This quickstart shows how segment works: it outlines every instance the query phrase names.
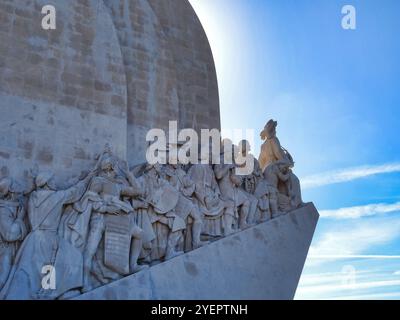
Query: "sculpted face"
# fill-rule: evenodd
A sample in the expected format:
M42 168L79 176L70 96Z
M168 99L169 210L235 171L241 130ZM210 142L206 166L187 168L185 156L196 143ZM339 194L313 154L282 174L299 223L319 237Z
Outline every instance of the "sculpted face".
M110 176L115 176L116 174L115 170L114 169L114 164L112 160L113 159L106 157L101 163L101 170L105 173Z
M11 185L11 180L9 179L2 179L0 182L0 197L4 197L7 196L10 191Z
M276 136L276 128L278 123L276 121L272 120L270 120L266 125L264 128L264 129L260 134L262 140L267 140L265 139L271 138Z
M280 171L284 174L287 174L289 169L289 164L285 163L284 164L280 164L279 167Z
M49 172L42 172L38 174L35 180L36 186L37 188L50 189L49 182L53 177L53 174Z

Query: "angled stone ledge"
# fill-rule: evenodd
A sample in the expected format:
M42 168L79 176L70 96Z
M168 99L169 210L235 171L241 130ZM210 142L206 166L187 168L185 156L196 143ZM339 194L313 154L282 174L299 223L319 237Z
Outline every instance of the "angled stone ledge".
M295 294L319 216L314 204L310 203L305 206L280 217L214 242L209 245L148 269L90 292L77 298L81 300L213 300L223 299L236 300L293 299Z

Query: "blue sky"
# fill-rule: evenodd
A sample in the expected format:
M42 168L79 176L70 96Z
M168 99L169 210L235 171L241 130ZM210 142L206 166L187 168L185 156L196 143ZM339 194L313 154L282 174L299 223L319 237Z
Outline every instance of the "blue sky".
M260 144L258 133L270 117L279 121L278 134L282 144L290 151L296 162L296 171L303 184L304 199L315 203L321 213L321 217L296 298L301 299L400 299L400 79L400 1L388 0L338 1L334 0L190 0L198 14L210 40L217 68L220 91L222 127L226 129L256 129L256 142L253 149L258 156ZM357 30L344 30L341 26L341 9L346 3L356 7Z

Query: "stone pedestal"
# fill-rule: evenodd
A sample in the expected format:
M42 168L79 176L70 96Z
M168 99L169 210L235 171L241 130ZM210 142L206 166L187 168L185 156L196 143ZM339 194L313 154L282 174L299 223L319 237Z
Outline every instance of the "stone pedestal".
M97 289L77 298L83 300L179 300L183 299L198 300L215 300L219 299L238 300L293 299L294 297L319 216L315 207L311 203L301 208L275 219L222 239L211 244L113 283Z

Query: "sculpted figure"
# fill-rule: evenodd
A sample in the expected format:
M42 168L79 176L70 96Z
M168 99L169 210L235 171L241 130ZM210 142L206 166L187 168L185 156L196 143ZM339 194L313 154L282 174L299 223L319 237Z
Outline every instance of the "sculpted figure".
M247 161L251 161L252 165L244 163L242 165L238 164L236 172L242 177L243 181L242 187L247 193L250 198L256 207L251 209L248 220L250 223L254 223L258 221L262 222L267 220L270 218L269 201L267 195L256 195L256 190L258 185L263 178L263 174L261 168L257 159L253 155L249 153L251 149L250 143L246 140L241 140L238 146L238 151L242 159L247 159ZM255 196L256 200L253 199Z
M236 164L224 164L224 149L221 158L221 164L215 164L214 169L215 175L218 182L222 197L223 200L229 204L225 214L226 223L225 224L226 229L225 235L230 235L233 231L232 226L237 219L239 229L244 229L248 227L247 219L252 205L251 201L243 189L240 188L243 182L240 176L235 174ZM232 150L227 152L233 152Z
M265 141L261 148L261 153L259 159L260 165L263 171L271 164L278 162L289 164L282 169L282 172L286 173L290 176L285 183L279 186L282 206L288 211L303 205L301 194L300 182L296 175L293 173L292 168L294 167L294 163L293 159L287 150L282 147L276 134L277 121L270 120L266 125L264 129L261 133L261 138ZM289 200L286 199L287 196Z
M117 175L117 168L118 159L113 156L110 151L106 151L100 159L98 170L100 171L92 180L88 189L88 193L82 198L81 206L85 207L84 200L91 201L91 207L89 227L86 245L84 251L84 287L83 291L86 292L92 289L91 274L93 267L93 259L98 251L100 243L104 238L104 259L100 259L102 264L107 268L119 275L127 275L141 270L137 263L142 247L142 229L138 227L134 220L133 213L134 209L129 201L123 201L120 197L130 197L141 195L141 189L134 177L127 173L130 185ZM98 277L99 282L103 282L102 277Z
M301 188L300 181L296 175L293 172L291 168L288 169L290 175L289 182L288 191L290 199L291 206L294 210L295 209L304 205L304 202L302 201Z
M23 240L27 233L27 229L24 222L25 213L25 209L22 203L15 198L15 196L11 190L12 184L12 180L8 178L0 180L0 290L2 289L9 275L18 248L21 241Z
M188 246L188 250L197 248L206 244L206 242L202 242L200 238L203 224L201 215L198 207L193 202L193 197L196 187L193 181L182 168L181 164L167 164L164 168L164 173L167 181L178 191L179 195L178 203L174 209L177 215L187 222L187 227L186 231L189 231L191 236L190 238L192 243ZM192 223L189 227L188 219L192 219Z
M0 298L7 299L57 299L69 291L82 286L82 255L77 249L58 235L58 229L64 205L76 202L85 192L90 176L76 185L66 190L56 191L50 182L53 175L49 173L39 173L35 179L35 189L31 194L28 201L28 217L31 230L22 243L16 256L8 281L0 294ZM42 286L43 270L49 268L56 270L55 288L46 289Z
M221 236L226 232L230 232L232 224L232 220L230 217L232 210L232 203L223 201L221 198L221 193L211 164L195 164L189 169L188 174L195 183L195 191L193 200L199 208L204 218L203 221L203 229L202 233L208 236L214 237ZM225 217L225 212L229 217Z
M147 212L149 220L152 225L155 237L152 241L151 250L145 250L151 252L145 252L144 255L149 262L162 259L168 260L178 255L183 254L183 252L177 250L180 241L186 228L186 222L175 212L179 199L179 193L168 181L163 178L164 173L160 164L147 165L141 180L142 184L146 190L143 201L148 204L148 208Z
M254 194L258 183L263 177L262 171L258 160L250 153L251 149L250 143L246 140L239 141L238 150L242 158L247 158L253 162L253 166L248 167L245 162L242 165L238 164L238 168L237 173L243 177L243 186L244 190L251 194Z
M269 165L268 165L264 172L264 176L267 183L268 192L271 211L273 217L277 216L282 212L286 212L290 210L290 201L288 197L284 192L280 192L280 188L282 191L282 186L286 187L290 177L290 173L288 171L288 167L291 165L285 161L278 161Z
M282 160L286 160L290 161L292 159L281 146L280 142L276 135L276 128L278 124L275 120L270 120L266 125L260 135L261 139L265 141L261 147L261 153L259 159L259 163L263 172L267 166L272 163Z

